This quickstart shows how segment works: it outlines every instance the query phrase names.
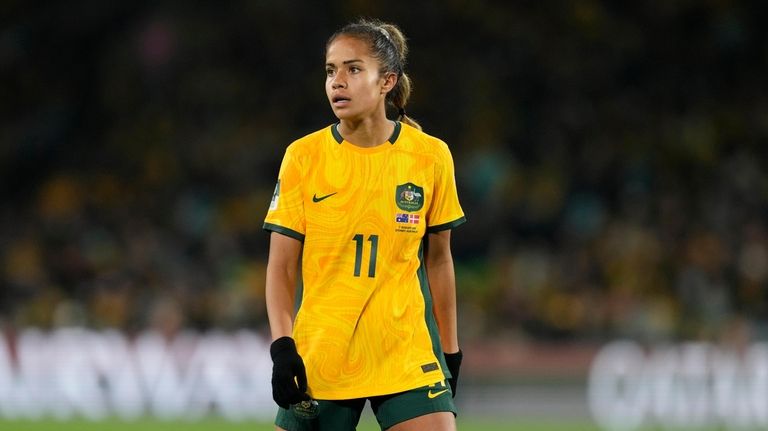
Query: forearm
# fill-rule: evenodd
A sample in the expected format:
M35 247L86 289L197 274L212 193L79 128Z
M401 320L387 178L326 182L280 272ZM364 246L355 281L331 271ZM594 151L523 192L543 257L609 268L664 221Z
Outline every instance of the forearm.
M292 336L293 320L293 311L295 300L295 288L289 286L295 286L295 279L292 280L284 274L275 273L279 271L270 271L268 267L267 275L266 290L266 305L272 339L274 340L284 336Z
M459 348L457 329L457 319L456 286L453 260L450 248L450 230L429 235L426 259L427 274L433 301L433 313L436 319L442 347L444 352L449 353L457 352Z
M457 313L455 283L454 268L451 260L447 260L442 262L436 263L428 268L428 275L431 291L433 298L433 310L437 323L443 351L447 353L453 353L458 351L459 347L457 329Z
M271 334L273 340L286 336L292 336L295 298L296 291L299 255L301 251L301 243L293 239L273 233L270 240L270 250L267 268L265 299Z

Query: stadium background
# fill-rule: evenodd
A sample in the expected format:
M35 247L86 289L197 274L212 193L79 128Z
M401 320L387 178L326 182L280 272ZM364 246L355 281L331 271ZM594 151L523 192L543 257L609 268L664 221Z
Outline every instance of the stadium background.
M469 417L489 416L509 425L520 419L591 423L586 388L594 358L609 342L626 339L645 347L696 342L738 353L766 339L768 308L767 152L768 120L766 5L758 1L655 1L609 4L591 0L539 2L443 1L370 3L361 1L106 2L82 0L41 5L11 0L0 4L0 324L8 344L27 329L88 328L95 331L116 329L129 338L153 329L171 338L181 330L266 332L263 288L268 236L260 230L284 147L296 138L334 121L322 90L324 42L336 28L360 15L398 22L411 41L409 72L416 86L408 111L427 131L448 141L455 159L459 193L469 221L453 235L460 306L460 338L467 355L458 402Z

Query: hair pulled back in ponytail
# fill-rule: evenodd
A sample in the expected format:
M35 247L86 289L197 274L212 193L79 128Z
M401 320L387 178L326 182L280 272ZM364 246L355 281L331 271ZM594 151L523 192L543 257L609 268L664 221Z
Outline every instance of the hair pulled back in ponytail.
M396 25L376 20L361 19L356 22L348 24L333 34L327 42L326 49L338 37L343 35L355 37L368 43L371 55L379 61L381 65L380 74L396 73L398 77L396 85L386 96L386 102L398 112L398 120L421 130L421 126L412 118L407 115L405 109L412 91L412 81L405 72L408 50L405 36Z

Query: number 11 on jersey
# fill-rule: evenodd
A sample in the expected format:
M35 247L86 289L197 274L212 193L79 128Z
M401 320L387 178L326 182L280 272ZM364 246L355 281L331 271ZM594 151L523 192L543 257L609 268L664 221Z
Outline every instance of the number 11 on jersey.
M360 277L364 242L364 234L356 234L353 238L356 244L354 271L354 277ZM376 264L378 241L378 235L372 235L374 234L368 236L368 241L371 245L368 269L368 277L372 278L375 277Z

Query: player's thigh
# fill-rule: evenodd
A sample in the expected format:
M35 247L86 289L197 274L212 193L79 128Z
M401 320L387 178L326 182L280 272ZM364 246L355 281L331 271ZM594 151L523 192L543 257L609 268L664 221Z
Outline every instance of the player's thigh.
M456 427L455 416L450 412L437 412L416 417L397 424L387 429L387 431L421 431L425 430L442 431L455 431Z
M365 404L365 399L356 399L352 400L318 400L318 413L317 417L309 419L295 414L293 409L285 409L279 408L275 423L277 430L290 431L354 431L358 423Z
M370 398L371 406L382 429L389 430L440 430L451 431L455 429L455 418L456 410L449 386L443 382L439 382L433 385L426 386L395 394Z

